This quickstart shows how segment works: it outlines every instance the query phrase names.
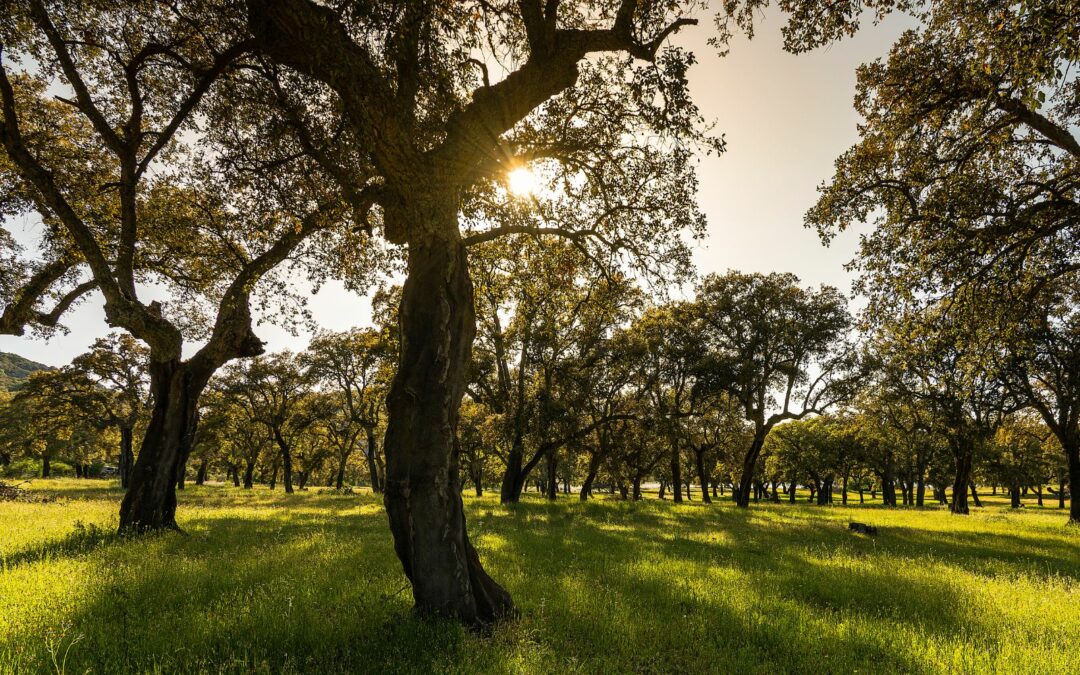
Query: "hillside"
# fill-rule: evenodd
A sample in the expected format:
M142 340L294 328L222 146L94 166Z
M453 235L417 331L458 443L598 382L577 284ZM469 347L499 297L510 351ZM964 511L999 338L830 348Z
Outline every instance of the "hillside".
M33 372L51 369L51 367L38 363L12 353L0 352L0 391L11 391L18 388L22 381L29 377Z

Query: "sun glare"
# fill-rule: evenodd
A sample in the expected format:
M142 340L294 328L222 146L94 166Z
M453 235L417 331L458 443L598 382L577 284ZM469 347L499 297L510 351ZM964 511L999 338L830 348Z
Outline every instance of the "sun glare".
M511 193L517 196L529 196L536 192L538 185L538 181L536 175L529 169L525 167L520 167L511 171L508 175L508 186Z

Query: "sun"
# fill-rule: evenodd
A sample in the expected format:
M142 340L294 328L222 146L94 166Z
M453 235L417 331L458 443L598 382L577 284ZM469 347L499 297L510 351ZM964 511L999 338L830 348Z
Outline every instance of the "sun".
M523 197L531 195L535 193L539 187L536 175L528 167L520 167L510 171L507 177L508 185L510 192L515 195Z

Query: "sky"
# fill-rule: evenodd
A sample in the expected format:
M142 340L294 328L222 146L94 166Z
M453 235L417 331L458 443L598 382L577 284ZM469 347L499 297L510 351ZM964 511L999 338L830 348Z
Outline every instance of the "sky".
M780 16L770 12L761 19L754 39L734 38L729 54L721 59L706 42L713 29L707 21L676 36L673 43L694 50L699 60L689 73L690 90L706 119L716 120L716 130L727 137L727 152L701 160L699 201L708 221L708 235L695 251L695 263L701 274L735 269L747 272L793 271L806 285L831 284L848 293L853 278L843 267L854 256L858 243L858 228L837 237L827 249L814 231L803 228L803 214L815 202L818 186L832 176L834 159L856 142L859 118L853 108L856 66L883 56L910 21L896 15L877 26L865 26L855 37L807 54L791 55L781 49ZM0 351L12 352L49 365L62 366L87 349L93 340L108 332L98 294L69 314L63 323L71 330L47 341L32 337L0 336ZM309 301L314 320L325 329L340 330L370 323L370 302L344 290L340 283L328 283ZM295 336L280 327L264 324L255 329L270 351L305 348L311 336L304 331ZM14 235L25 243L32 243L37 225L29 220L9 223Z

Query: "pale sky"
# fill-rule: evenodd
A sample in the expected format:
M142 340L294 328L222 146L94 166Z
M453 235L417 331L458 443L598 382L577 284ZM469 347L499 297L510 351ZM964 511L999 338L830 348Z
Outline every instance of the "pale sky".
M803 214L815 202L817 185L831 177L834 159L856 141L858 117L853 108L856 66L884 55L909 21L897 16L878 26L867 26L854 38L812 53L795 56L782 51L778 16L771 13L759 24L754 40L735 39L728 56L721 58L705 43L713 28L706 22L686 29L674 42L697 52L698 63L689 73L691 91L707 119L716 119L718 132L726 134L729 149L722 156L704 159L700 168L700 204L708 219L708 236L694 255L700 273L736 269L748 272L786 271L796 273L805 284L831 284L848 293L852 279L842 266L854 256L858 233L849 232L835 240L829 249L822 246L815 232L802 228ZM99 294L65 317L70 333L44 341L26 337L0 336L0 351L12 352L49 365L62 366L107 332ZM326 329L340 330L370 322L370 303L344 290L339 283L329 283L309 302L315 320ZM263 325L255 330L271 350L305 348L311 335L293 336L277 326ZM34 241L34 223L12 223L13 234L26 243Z

